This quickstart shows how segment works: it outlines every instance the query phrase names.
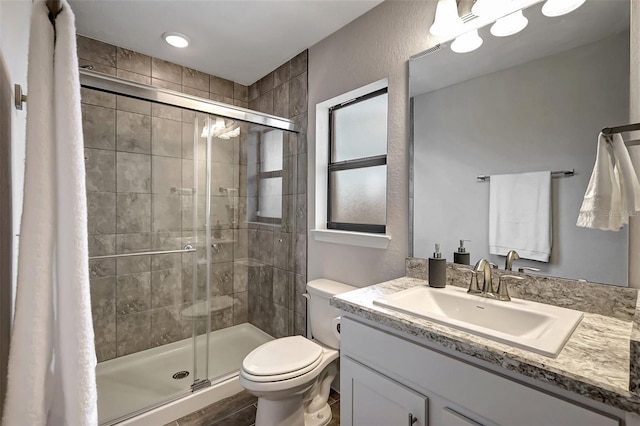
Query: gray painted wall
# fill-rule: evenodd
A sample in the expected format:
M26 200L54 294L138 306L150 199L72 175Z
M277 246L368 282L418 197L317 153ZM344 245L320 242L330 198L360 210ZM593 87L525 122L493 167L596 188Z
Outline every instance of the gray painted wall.
M436 1L386 1L309 49L309 89L308 204L308 219L309 229L313 229L315 222L315 106L319 103L386 77L389 83L387 202L387 232L393 237L386 250L349 246L315 241L311 235L308 240L308 280L324 277L359 286L364 286L391 279L404 275L404 261L408 251L408 149L409 117L408 110L408 57L430 47L428 28L433 19Z
M550 262L518 261L518 265L536 266L549 275L622 285L627 286L627 227L617 233L577 228L575 222L594 163L597 134L601 128L617 123L625 123L628 118L629 80L629 36L626 32L607 39L415 97L415 257L431 256L435 242L441 243L443 254L451 262L459 239L469 239L472 263L483 256L503 267L505 257L488 254L489 183L476 183L476 175L576 168L576 176L552 180L553 226L553 248Z

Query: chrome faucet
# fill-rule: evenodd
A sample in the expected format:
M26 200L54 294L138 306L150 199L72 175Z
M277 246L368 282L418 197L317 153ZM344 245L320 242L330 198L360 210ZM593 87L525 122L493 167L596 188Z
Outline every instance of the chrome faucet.
M514 250L510 250L507 255L506 260L505 267L505 271L513 271L513 261L521 259L518 253ZM529 267L521 267L517 270L522 273L523 273L527 271L539 272L540 270L539 268Z
M497 269L497 265L490 262L483 258L479 260L471 271L472 275L468 291L467 292L471 294L476 294L481 297L494 298L503 301L507 301L511 300L508 291L506 280L511 279L522 280L523 277L512 275L501 275L499 281L498 288L494 291L492 277L492 269ZM483 279L483 285L481 290L478 281L478 275L482 273Z
M481 293L493 293L493 288L492 277L491 266L490 262L483 258L478 261L474 267L474 272L483 274L483 284L482 288Z
M487 293L493 293L492 277L491 268L497 269L497 265L486 260L483 258L479 260L471 271L472 275L470 283L468 290L468 293L481 295ZM483 285L481 289L478 282L478 274L482 273L483 279Z
M505 267L505 271L512 271L513 263L514 260L517 260L521 258L515 250L510 250L507 255L506 260Z

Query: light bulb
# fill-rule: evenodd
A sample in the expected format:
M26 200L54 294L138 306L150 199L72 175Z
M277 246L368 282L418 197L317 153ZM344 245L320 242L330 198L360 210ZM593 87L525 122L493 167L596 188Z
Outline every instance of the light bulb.
M435 36L440 37L452 37L460 32L464 24L458 13L456 0L438 0L434 22L430 28L430 33Z
M577 9L585 3L585 0L547 0L542 8L542 12L544 16L551 17L555 17L564 15L569 13Z
M468 32L457 37L451 45L452 52L461 53L467 53L475 50L479 48L483 43L483 39L479 36L477 28L473 30Z
M497 37L503 37L512 35L517 33L523 30L528 24L528 19L523 15L522 10L517 11L497 20L492 26L490 30L491 34Z
M501 12L503 12L507 6L507 0L476 0L470 11L476 16L485 18L490 17L499 16Z
M170 45L178 48L186 48L189 44L189 38L184 35L180 33L174 32L166 32L162 34L162 38Z

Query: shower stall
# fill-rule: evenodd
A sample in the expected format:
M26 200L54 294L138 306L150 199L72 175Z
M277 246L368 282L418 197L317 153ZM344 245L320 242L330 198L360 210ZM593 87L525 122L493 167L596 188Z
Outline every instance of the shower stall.
M268 308L277 305L259 302L293 297L290 286L280 292L278 258L291 265L292 250L278 250L291 225L294 208L290 201L296 170L288 152L292 140L295 144L296 126L292 121L176 92L152 87L81 69L83 127L85 137L91 289L96 350L99 417L101 425L117 423L186 396L211 389L236 377L243 358L253 349L272 338L293 333L293 314Z

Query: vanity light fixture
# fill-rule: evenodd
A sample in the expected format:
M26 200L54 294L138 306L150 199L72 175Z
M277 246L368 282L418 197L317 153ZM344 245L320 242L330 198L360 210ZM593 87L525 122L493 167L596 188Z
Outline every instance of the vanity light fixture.
M450 37L454 36L460 32L464 24L462 19L459 17L456 0L438 0L436 8L434 23L432 25L429 30L431 34L437 37Z
M491 34L497 37L504 37L516 34L524 29L528 24L528 19L523 14L522 10L518 11L498 19L492 26L490 30Z
M451 46L452 51L459 53L467 53L475 50L479 48L483 43L483 39L479 36L477 28L457 37L453 42Z
M584 4L586 0L547 0L542 8L542 14L548 17L555 17L564 15L574 11Z
M162 38L170 45L178 48L186 48L189 44L189 39L183 34L175 32L166 32L162 34Z
M430 29L430 33L439 37L456 37L450 47L455 53L464 53L474 51L484 43L476 29L457 35L464 31L465 24L458 14L456 0L438 0L434 22ZM486 21L495 21L491 27L490 31L493 36L502 37L513 35L523 30L528 24L528 20L524 15L522 9L514 11L517 7L521 7L522 2L515 0L476 0L471 9L471 13ZM571 12L580 7L587 0L546 0L542 8L542 12L545 16L552 17L560 16Z

